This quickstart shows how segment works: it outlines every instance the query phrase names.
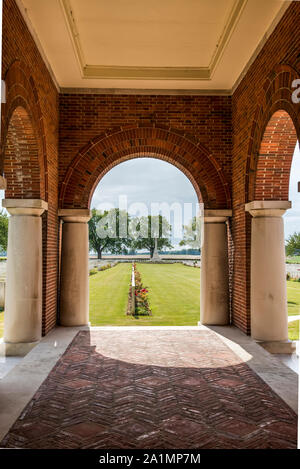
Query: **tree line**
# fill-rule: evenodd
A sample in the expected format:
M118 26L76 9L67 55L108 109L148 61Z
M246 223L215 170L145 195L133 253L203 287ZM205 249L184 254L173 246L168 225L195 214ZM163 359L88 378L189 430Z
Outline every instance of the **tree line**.
M157 248L160 252L164 249L172 249L171 238L171 226L165 217L161 215L149 215L146 217L132 217L126 212L115 209L108 211L99 211L96 209L92 209L92 216L89 222L89 236L90 250L96 252L98 259L101 259L104 252L108 252L112 254L134 254L138 250L147 250L152 258L155 247L155 237L157 241ZM193 219L190 225L184 227L184 235L180 245L183 246L188 245L195 249L196 246L195 241L196 220ZM127 224L124 231L124 226L120 226L125 223ZM108 226L111 220L113 226Z
M120 228L120 222L122 213L119 209L115 209L101 212L92 208L92 216L89 222L89 235L90 249L97 253L99 260L104 252L109 252L113 254L133 254L138 250L146 250L150 252L151 258L154 252L155 240L152 231L153 225L158 226L157 239L158 250L172 249L171 239L171 227L167 220L161 215L136 218L134 220L135 228L134 235L119 236ZM178 245L182 246L186 246L194 250L199 248L199 241L198 237L199 229L195 216L188 225L184 226L183 238ZM3 209L0 213L0 250L3 254L7 252L8 230L8 216ZM300 256L300 232L296 232L289 236L286 242L286 256ZM99 230L97 231L100 222L109 215L116 220L116 232L117 236L109 236L109 231L107 228L107 236L99 235ZM123 213L123 217L126 221L128 229L133 219L127 213ZM139 232L142 225L147 228L143 233Z

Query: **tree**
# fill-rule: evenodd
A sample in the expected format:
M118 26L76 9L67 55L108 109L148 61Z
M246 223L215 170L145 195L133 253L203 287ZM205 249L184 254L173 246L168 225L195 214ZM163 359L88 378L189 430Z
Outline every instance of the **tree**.
M144 249L149 250L151 259L153 256L155 245L155 238L157 238L157 246L159 251L165 247L172 248L170 241L171 231L171 227L166 218L161 215L154 216L148 215L148 217L141 217L137 220L133 218L132 222L135 226L134 232L132 232L132 241L131 245L132 249Z
M299 255L300 255L300 232L295 232L295 233L289 236L286 243L286 255L290 256Z
M8 231L8 217L6 213L2 210L0 213L0 249L5 252L7 251Z
M103 252L109 252L113 254L122 254L127 253L127 247L130 247L131 240L126 234L128 231L129 218L127 213L118 209L112 209L108 211L101 212L96 209L92 209L92 216L89 222L89 238L90 248L96 252L99 260L100 258L101 260ZM120 233L124 227L125 223L125 229L124 233Z
M180 241L179 246L183 246L187 245L195 249L200 249L201 233L201 223L200 218L195 216L196 217L193 217L189 224L184 226L184 236L182 240Z

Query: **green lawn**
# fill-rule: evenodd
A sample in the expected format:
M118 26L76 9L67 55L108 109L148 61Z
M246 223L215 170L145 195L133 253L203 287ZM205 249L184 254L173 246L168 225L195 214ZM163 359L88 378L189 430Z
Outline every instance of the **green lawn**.
M286 259L286 263L291 264L300 264L300 256L294 256L292 257L287 257Z
M158 264L154 265L148 264L137 264L137 268L141 273L143 284L149 288L149 299L153 317L148 320L152 325L197 325L200 318L200 269L183 265L176 262L176 264Z
M296 315L300 315L300 282L287 281L287 287L288 309L288 315L291 316ZM299 321L294 321L289 323L289 340L299 340Z
M4 321L4 311L0 311L0 339L3 335Z
M300 315L300 282L288 281L287 282L287 287L288 309L288 315Z
M154 265L144 264L136 264L142 276L143 284L150 289L149 297L152 313L151 317L146 316L135 318L125 315L126 311L131 271L131 263L121 264L103 272L98 273L90 277L90 320L92 325L196 325L199 320L200 298L199 289L200 269L177 264Z
M127 263L119 263L114 267L98 273L89 277L90 283L90 319L91 325L126 325L129 320L126 316L129 289L131 273L131 264Z

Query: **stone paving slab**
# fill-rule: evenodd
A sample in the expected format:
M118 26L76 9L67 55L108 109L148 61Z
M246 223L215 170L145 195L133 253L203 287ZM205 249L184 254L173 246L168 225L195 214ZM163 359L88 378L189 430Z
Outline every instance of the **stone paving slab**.
M166 449L185 448L296 448L297 430L297 416L289 406L239 357L211 330L159 330L95 330L79 332L24 410L1 443L2 448L92 448L96 449L129 448Z

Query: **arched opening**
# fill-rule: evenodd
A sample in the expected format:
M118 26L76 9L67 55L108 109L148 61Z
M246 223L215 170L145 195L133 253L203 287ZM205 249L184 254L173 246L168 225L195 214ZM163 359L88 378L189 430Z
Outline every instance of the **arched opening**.
M19 106L13 112L9 122L4 149L3 174L7 183L7 188L5 194L5 198L34 199L40 199L40 187L41 179L39 163L38 146L37 140L30 116L24 108Z
M60 301L60 324L67 326L88 324L88 282L84 280L88 275L88 230L86 225L89 219L92 195L101 178L118 164L134 159L154 158L156 160L163 160L181 170L189 179L206 210L204 220L204 241L203 252L204 266L201 277L202 291L201 302L206 306L202 307L204 324L227 324L229 320L228 253L227 220L231 216L229 187L220 166L206 148L190 136L174 129L167 130L156 126L147 127L140 126L126 130L121 128L108 131L93 139L79 151L67 170L60 191L60 207L59 214L63 223L62 227Z
M198 214L199 198L191 182L186 175L172 164L157 158L139 157L122 162L112 168L100 179L91 199L92 218L89 222L90 260L90 310L89 319L92 326L107 325L195 325L199 322L200 299L200 243L192 239L194 232L196 238L196 221L192 232L193 222ZM99 224L103 222L105 213L113 217L116 209L120 218L116 228L120 228L121 223L126 217L128 221L128 229L123 234L111 233L112 237L100 238ZM137 276L146 290L145 294L148 310L140 304L136 281L134 314L131 308L131 274L134 262ZM165 227L155 233L155 224L160 213ZM147 231L142 233L141 223L146 222L147 217ZM133 233L137 225L140 230L136 238Z
M7 257L3 262L2 267L4 318L4 346L6 355L23 355L29 351L41 337L42 329L42 221L41 216L45 209L47 204L41 200L41 194L44 190L43 179L43 170L40 166L40 151L35 129L30 115L23 106L17 106L10 115L2 146L2 163L3 173L6 183L5 198L2 202L2 216L8 217L8 231L6 237L5 253Z
M293 122L288 113L284 110L278 110L271 117L265 129L261 144L257 162L255 185L254 200L288 200L289 192L290 171L294 152L297 140L297 133Z
M290 209L289 192L291 167L297 141L297 133L293 120L285 110L277 110L271 117L265 127L256 163L256 169L253 188L254 200L246 205L246 209L252 214L251 248L251 333L254 338L267 344L274 353L290 353L294 345L289 341L288 324L288 301L293 301L287 297L285 242L283 215Z
M292 205L291 209L284 215L286 258L287 286L288 315L289 340L299 341L299 329L300 307L300 189L299 184L300 176L300 153L299 142L297 142L294 153L290 172L289 187L289 199Z

